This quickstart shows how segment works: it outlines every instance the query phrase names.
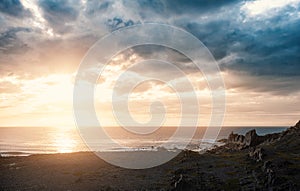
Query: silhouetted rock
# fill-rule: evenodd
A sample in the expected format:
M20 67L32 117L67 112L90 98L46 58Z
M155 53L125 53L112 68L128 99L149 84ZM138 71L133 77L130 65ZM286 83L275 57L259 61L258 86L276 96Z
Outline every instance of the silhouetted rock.
M254 129L250 131L245 134L245 145L248 146L255 146L261 143L262 141L261 137L257 135L256 130Z
M269 134L262 136L257 135L256 130L254 129L246 133L245 136L243 135L236 134L232 132L229 136L227 140L227 143L231 145L230 147L233 149L243 149L251 147L255 147L263 143L271 143L277 140L281 137L284 136L284 133L288 133L289 132L277 133Z
M245 143L245 136L237 134L234 134L232 131L227 140L227 143L232 143L238 145L244 145Z

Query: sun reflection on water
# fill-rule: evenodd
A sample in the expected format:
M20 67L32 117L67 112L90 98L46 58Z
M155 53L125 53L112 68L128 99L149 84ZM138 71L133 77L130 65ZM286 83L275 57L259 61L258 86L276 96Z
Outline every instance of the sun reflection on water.
M66 130L63 130L61 131L55 135L54 140L54 144L58 153L70 153L76 151L76 148L78 144L75 138L70 132Z

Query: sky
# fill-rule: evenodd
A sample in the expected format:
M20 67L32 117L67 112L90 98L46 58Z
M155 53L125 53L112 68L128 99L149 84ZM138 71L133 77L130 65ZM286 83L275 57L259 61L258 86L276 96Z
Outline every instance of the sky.
M123 0L118 1L108 0L101 1L95 0L1 0L0 6L0 126L75 126L72 106L74 79L82 59L91 46L104 36L112 32L125 27L147 23L158 23L171 25L187 31L199 39L211 52L218 64L226 87L226 111L223 125L230 126L290 126L300 119L300 88L300 0L229 0L225 1L211 0L192 0L188 1L172 0L141 0L137 1ZM95 94L95 107L104 125L116 125L111 106L111 95L117 74L124 72L129 65L150 58L168 60L181 68L192 82L199 97L200 119L199 125L207 125L211 117L211 103L210 90L203 77L196 70L185 56L169 48L149 45L129 49L115 56L111 61L108 70L102 74L102 81L98 81L98 89ZM136 87L130 96L130 112L137 121L144 122L150 119L149 106L152 101L162 101L167 111L165 125L174 125L180 121L180 102L173 89L158 81L150 81ZM162 65L151 64L146 67L136 67L129 78L125 80L123 85L130 84L135 78L151 73L161 76L167 75L180 82L180 78ZM188 95L187 90L183 87L179 91ZM117 93L122 94L122 88L119 88Z

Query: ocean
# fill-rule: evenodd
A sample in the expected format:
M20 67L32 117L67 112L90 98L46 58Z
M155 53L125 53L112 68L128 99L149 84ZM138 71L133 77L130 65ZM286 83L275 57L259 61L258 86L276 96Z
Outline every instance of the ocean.
M76 128L42 127L0 127L0 152L1 156L27 156L33 154L69 153L74 152L91 151L85 144ZM106 127L105 129L114 140L120 144L120 147L110 147L106 140L98 140L93 143L97 145L98 151L106 151L110 152L119 151L131 151L146 150L153 151L158 149L162 143L168 141L168 139L176 129L176 127L162 127L152 134L139 136L125 131L120 132L117 127ZM198 127L194 136L186 148L182 146L186 143L184 139L177 139L171 143L169 148L163 148L168 150L177 149L187 149L197 151L208 149L216 145L220 145L221 143L208 140L203 140L200 148L201 141L206 128L204 127ZM288 127L223 127L220 132L218 138L219 139L227 138L231 131L236 133L243 134L254 128L260 136L261 135L285 131L284 130ZM122 146L126 146L126 149Z

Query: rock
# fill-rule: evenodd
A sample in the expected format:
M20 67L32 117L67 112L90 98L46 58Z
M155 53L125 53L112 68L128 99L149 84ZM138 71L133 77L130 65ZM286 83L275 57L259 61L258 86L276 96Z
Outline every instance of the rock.
M221 139L216 142L224 143L227 143L228 140L224 138L225 139Z
M300 119L295 125L286 130L287 134L292 133L298 132L299 134L300 126Z
M264 144L265 143L269 144L276 141L280 138L281 134L282 133L275 133L271 134L268 134L264 136L263 136L262 140Z
M255 147L263 143L269 144L279 139L286 134L288 133L286 132L280 133L268 134L264 136L261 136L257 135L256 130L254 129L246 133L244 137L244 135L234 134L232 131L227 140L228 145L229 144L233 144L236 146L232 146L233 150L235 148L242 149L250 147Z
M248 146L255 146L261 143L260 138L257 134L255 129L252 130L246 133L245 138L245 145Z
M245 137L242 135L236 134L235 135L232 131L227 140L228 143L232 143L240 145L244 145L244 141Z
M246 147L250 147L259 145L263 140L264 139L260 136L258 136L255 129L251 130L252 131L247 132L245 136L243 135L235 134L232 132L229 136L227 142L228 143L232 143L240 146L241 149Z
M263 154L264 156L263 149L261 148L253 148L252 151L249 152L249 157L257 162L259 162L263 160Z

